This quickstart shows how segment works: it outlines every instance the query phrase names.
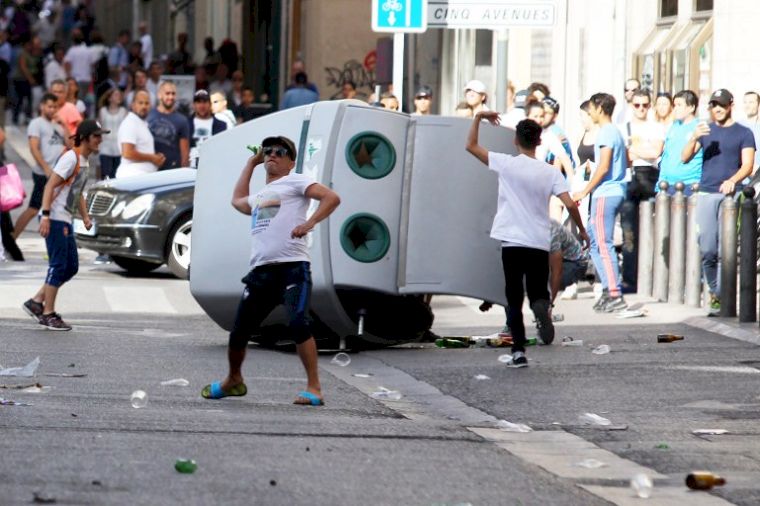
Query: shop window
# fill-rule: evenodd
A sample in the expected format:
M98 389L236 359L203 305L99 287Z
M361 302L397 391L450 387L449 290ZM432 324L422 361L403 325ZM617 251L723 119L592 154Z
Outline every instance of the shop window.
M659 12L661 18L673 17L677 16L678 12L678 0L660 0L660 14Z

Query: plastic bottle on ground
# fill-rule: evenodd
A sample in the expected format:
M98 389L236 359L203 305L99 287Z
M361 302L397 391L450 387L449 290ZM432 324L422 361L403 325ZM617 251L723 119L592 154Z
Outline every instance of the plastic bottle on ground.
M146 407L148 402L147 393L142 390L137 390L132 393L130 398L132 407L137 409Z
M648 498L652 495L653 483L650 477L643 473L640 473L633 476L630 482L631 487L639 498Z

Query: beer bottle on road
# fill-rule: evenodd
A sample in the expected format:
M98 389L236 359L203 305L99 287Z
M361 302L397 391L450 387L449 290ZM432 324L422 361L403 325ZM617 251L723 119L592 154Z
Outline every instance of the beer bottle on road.
M720 486L725 485L726 481L724 478L709 472L703 471L697 471L689 474L686 478L686 484L690 489L699 490L709 490L716 486Z
M668 334L659 334L657 337L657 342L660 343L668 343L681 340L684 340L684 336Z

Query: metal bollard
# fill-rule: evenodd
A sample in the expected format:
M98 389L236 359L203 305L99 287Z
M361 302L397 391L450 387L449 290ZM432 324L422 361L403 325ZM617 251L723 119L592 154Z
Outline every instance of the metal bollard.
M653 278L653 297L660 301L666 302L668 295L668 274L670 231L670 197L667 192L668 186L667 182L663 181L659 183L660 191L655 199L654 235Z
M696 209L699 185L696 183L692 185L692 195L688 197L687 212L686 255L685 292L685 301L689 306L696 307L701 307L703 286L701 276L701 254L699 249L696 216Z
M754 200L755 191L753 187L748 186L743 189L744 199L741 205L740 258L740 281L739 322L754 322L758 316L756 307L757 299L757 205Z
M684 303L685 269L686 223L686 198L684 194L685 183L679 181L675 185L676 192L671 198L670 235L669 270L668 301L680 304Z
M648 296L652 296L652 268L654 236L653 235L654 229L653 225L654 217L653 213L654 209L654 203L649 200L639 202L639 233L638 256L637 289L637 293L643 295Z
M736 317L737 277L737 206L733 196L726 196L721 203L722 211L722 220L720 230L720 296L721 306L720 317Z

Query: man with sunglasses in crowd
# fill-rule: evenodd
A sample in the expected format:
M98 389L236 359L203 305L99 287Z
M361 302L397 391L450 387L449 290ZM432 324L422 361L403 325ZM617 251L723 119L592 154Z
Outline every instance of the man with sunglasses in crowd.
M719 89L712 94L708 103L712 119L712 123L700 122L684 147L681 156L683 162L688 163L700 149L703 153L703 161L696 212L699 245L702 256L702 272L710 290L709 316L720 315L719 242L722 213L721 204L725 196L731 196L740 192L743 180L752 173L756 146L751 130L739 124L732 118L733 96L727 89Z
M652 104L650 92L639 89L632 93L631 106L634 112L631 120L619 126L625 140L628 153L628 183L626 193L626 198L621 206L621 226L623 234L623 245L622 288L624 293L632 293L636 292L638 259L638 218L640 201L654 197L656 184L659 176L658 162L663 150L665 135L664 127L655 121L647 118Z
M414 100L415 111L414 111L413 115L431 115L433 94L431 86L423 85L417 89Z
M641 89L641 84L636 78L630 78L626 80L624 87L624 102L618 104L613 115L615 124L618 125L623 124L629 121L634 117L633 108L631 105L634 92Z
M250 262L251 270L242 281L246 284L229 339L228 352L229 372L225 380L208 384L202 391L202 398L218 399L228 396L244 396L247 392L241 370L249 338L258 331L262 322L277 305L284 304L286 311L290 336L296 343L296 348L307 374L307 388L297 394L294 404L316 406L324 404L318 373L317 348L309 328L309 302L311 290L310 262L306 236L321 221L327 218L341 202L335 192L305 175L291 172L295 165L296 149L292 140L283 136L272 136L262 140L262 149L247 161L233 191L232 205L240 212L251 216L252 253ZM254 171L263 161L267 184L254 195L250 195L250 182ZM312 199L319 201L319 206L307 220L307 213Z

